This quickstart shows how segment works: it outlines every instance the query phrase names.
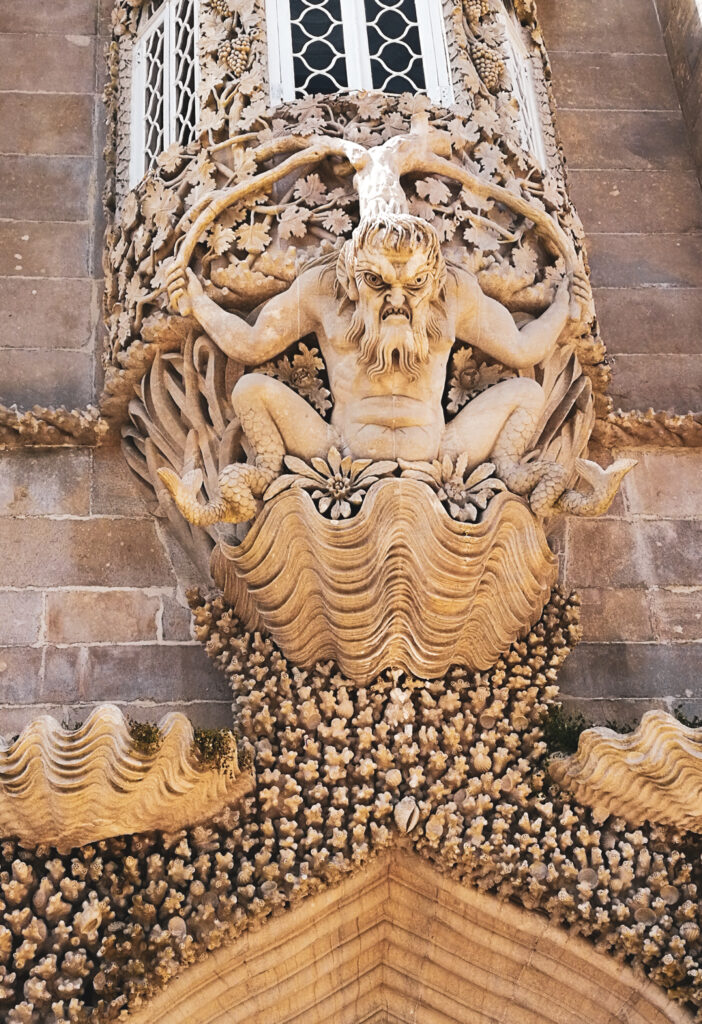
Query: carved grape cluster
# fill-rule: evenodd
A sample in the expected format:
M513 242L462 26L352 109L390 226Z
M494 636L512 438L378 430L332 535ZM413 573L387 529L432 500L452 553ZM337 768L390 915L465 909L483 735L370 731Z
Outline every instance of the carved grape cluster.
M498 52L483 42L474 42L471 46L471 56L475 67L483 82L490 92L495 92L499 87L502 76L505 71L505 64Z
M477 24L481 19L489 14L491 9L489 0L463 0L463 9L465 16L471 24Z
M225 40L218 49L218 62L229 69L236 78L241 77L247 69L250 61L253 38L250 33L241 32L232 39Z

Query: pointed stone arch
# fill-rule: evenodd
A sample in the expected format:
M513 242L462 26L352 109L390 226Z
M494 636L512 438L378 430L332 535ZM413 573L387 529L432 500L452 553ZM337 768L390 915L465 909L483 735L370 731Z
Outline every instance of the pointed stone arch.
M310 898L292 910L241 936L234 945L220 948L169 984L162 994L131 1018L134 1024L328 1024L596 1024L691 1024L692 1016L642 976L597 951L584 940L550 924L546 918L467 887L441 873L417 855L397 848L333 889Z

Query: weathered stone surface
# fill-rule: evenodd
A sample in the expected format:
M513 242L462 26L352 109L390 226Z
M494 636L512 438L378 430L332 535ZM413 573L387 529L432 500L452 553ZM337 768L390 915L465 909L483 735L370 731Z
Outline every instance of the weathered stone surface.
M639 461L636 471L626 477L622 488L627 507L631 512L658 516L669 519L700 516L702 512L702 453L693 451L637 451L636 457Z
M702 233L688 234L660 234L644 233L628 234L594 233L591 229L588 233L588 250L591 264L593 285L612 287L643 287L658 285L687 288L702 288Z
M595 301L603 337L609 353L645 353L657 356L661 366L660 353L686 354L702 351L702 288L674 288L658 287L636 288L605 288L595 290Z
M225 677L208 659L200 644L141 645L113 645L88 648L84 672L76 684L85 699L100 700L172 702L196 700L226 700L231 694Z
M653 627L647 601L647 594L644 588L629 588L603 589L608 580L602 579L603 588L581 589L583 640L588 641L649 641L654 639Z
M644 547L638 524L616 520L608 520L599 522L573 521L569 523L565 578L568 586L598 588L606 581L609 586L615 588L641 586L646 584L647 566Z
M702 364L698 355L670 355L662 362L660 356L649 354L623 354L615 358L610 392L615 408L627 409L652 407L659 410L667 410L682 414L699 409L702 390Z
M638 0L602 0L597 6L597 17L593 17L592 0L547 0L539 5L539 16L548 51L598 51L607 47L616 52L660 54L664 51L660 30L652 3L642 3Z
M617 698L675 698L693 695L699 691L700 648L698 644L612 643L584 643L579 645L566 664L560 678L562 692L572 697Z
M0 647L11 645L29 645L35 643L39 638L42 615L43 596L41 592L32 590L16 591L0 590Z
M157 619L160 608L159 598L139 590L88 591L68 590L48 592L46 596L46 640L51 643L110 642L114 643L153 640L157 639Z
M94 91L95 79L95 60L96 44L95 39L88 35L60 36L45 34L48 24L45 16L42 27L44 33L10 32L0 34L0 90L16 90L31 93L37 88L37 68L41 68L41 93L90 93Z
M92 403L94 392L92 383L93 355L89 349L79 350L53 348L49 351L14 349L0 350L0 400L7 404L17 404L26 408L34 405L80 407Z
M128 467L118 447L110 446L96 449L93 453L93 474L91 508L93 514L107 514L132 515L143 517L155 506L153 494Z
M25 703L33 701L39 696L40 678L42 666L43 652L41 648L16 645L11 647L0 647L0 709L4 704ZM6 727L3 721L0 729L4 732ZM0 722L4 714L0 710Z
M558 123L561 136L571 169L646 169L682 171L692 168L692 160L687 144L685 125L679 112L636 111L564 111L559 112Z
M50 349L71 349L84 348L94 341L98 310L94 295L94 283L88 279L62 279L40 280L24 278L0 279L0 327L3 347Z
M648 552L650 581L663 586L676 585L702 585L702 562L699 556L702 549L702 520L692 521L655 521L647 520L637 524Z
M44 516L58 514L82 516L90 512L90 452L86 450L12 450L0 454L0 516Z
M649 594L649 603L651 608L656 636L662 640L694 641L702 640L702 589L672 588L652 590Z
M561 693L565 714L573 716L581 715L588 724L634 728L646 712L652 709L669 710L668 703L665 699L654 698L618 697L612 699L579 697Z
M3 188L0 194L0 217L25 220L30 213L35 220L85 220L94 161L87 157L72 156L0 155L0 178L3 182Z
M4 566L2 583L6 586L23 586L29 579L35 586L114 586L143 587L173 584L172 574L151 522L104 518L68 520L58 519L6 520L0 535L0 563Z
M60 47L64 42L64 34L91 34L95 32L96 18L96 7L95 0L61 0L60 7L57 5L52 27L56 33L55 44ZM19 33L30 32L45 32L47 28L47 11L42 5L18 4L13 0L0 0L0 32Z
M22 154L66 154L84 156L92 153L92 137L93 101L92 96L83 95L11 92L0 93L0 122L4 126L0 146L3 153Z
M702 194L696 174L692 171L627 170L618 171L574 170L569 175L571 196L582 219L586 232L605 232L609 233L684 232L696 231L702 229Z
M561 126L564 114L569 108L607 110L659 110L678 111L679 104L667 58L664 54L646 55L627 53L589 52L553 52L550 57L553 71L553 87L559 111L558 122Z
M192 616L188 606L179 602L177 595L164 594L161 599L162 605L162 635L164 640L173 640L184 641L192 639L191 628Z
M0 274L19 278L55 277L58 269L65 278L80 278L89 276L90 266L90 222L17 220L0 222ZM30 296L33 289L48 304L57 297L45 289L49 283L56 289L58 283L30 281L26 283ZM9 290L1 306L15 312L17 306ZM8 288L10 283L2 282L4 288Z

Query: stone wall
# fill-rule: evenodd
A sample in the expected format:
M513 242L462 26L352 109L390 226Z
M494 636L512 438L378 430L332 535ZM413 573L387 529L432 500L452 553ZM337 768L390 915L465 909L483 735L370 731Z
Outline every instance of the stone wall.
M10 732L46 709L61 719L84 719L88 704L109 699L128 706L137 717L154 718L175 704L203 725L229 722L229 691L191 636L182 593L188 570L114 448L6 452L0 475L0 732ZM702 199L653 0L540 0L541 16L552 60L559 119L575 201L586 226L603 334L614 360L613 401L624 408L699 409L702 386ZM5 402L82 405L98 396L99 328L103 44L110 0L66 0L47 8L0 0L0 323L0 398ZM653 702L702 711L694 699L694 663L702 633L702 575L699 552L702 455L687 450L634 452L641 462L607 517L598 523L572 520L556 528L566 582L582 590L586 640L572 657L565 675L565 690L590 718L633 718Z
M653 0L546 0L540 0L539 12L551 61L560 132L568 164L571 192L586 230L598 313L613 372L611 392L615 407L700 410L702 396L702 196L666 50L666 44ZM566 582L582 591L585 637L566 667L563 687L587 718L632 720L649 706L683 707L687 714L702 714L698 680L702 633L702 452L662 450L616 452L640 459L605 521L568 520L561 541Z
M699 176L702 182L702 12L696 0L655 0L674 79L678 90L682 111L688 127L693 155Z

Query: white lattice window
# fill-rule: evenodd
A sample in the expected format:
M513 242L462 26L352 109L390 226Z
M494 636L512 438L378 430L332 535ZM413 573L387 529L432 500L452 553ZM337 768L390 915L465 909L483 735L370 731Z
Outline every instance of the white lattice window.
M349 90L378 90L389 93L414 92L426 93L433 102L446 106L453 102L453 96L440 0L266 0L271 100L273 105L316 93L331 93Z
M198 116L198 0L164 0L160 3L153 1L135 39L133 52L130 167L130 187L134 186L153 165L156 157L174 142L185 144L192 141Z
M519 105L521 142L524 149L531 153L542 167L547 167L547 158L540 111L532 71L532 59L524 39L522 28L515 14L510 10L511 4L508 3L504 15L507 63L515 97Z

